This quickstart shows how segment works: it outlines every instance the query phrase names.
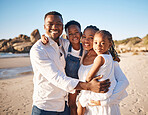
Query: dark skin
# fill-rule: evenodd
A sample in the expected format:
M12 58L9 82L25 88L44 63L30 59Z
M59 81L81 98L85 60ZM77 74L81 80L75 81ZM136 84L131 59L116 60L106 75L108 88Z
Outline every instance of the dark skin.
M63 21L61 17L57 15L49 15L45 18L44 23L44 28L46 32L47 35L56 42L57 42L58 45L59 42L59 38L62 33L63 29ZM79 82L75 88L73 89L80 90L88 90L98 93L102 92L103 93L107 92L109 87L110 87L110 83L109 79L108 79L104 81L98 81L100 78L100 76L97 76L97 77L93 79L89 82Z
M81 32L80 28L76 25L70 25L66 30L67 38L70 42L72 44L72 48L75 50L80 50L80 44ZM77 91L73 94L69 93L68 98L68 102L70 109L70 111L71 115L77 115L77 110L76 99L78 91Z
M63 29L63 21L61 17L57 15L49 15L45 18L44 23L44 28L46 32L46 34L58 44L59 44L59 37L62 33ZM96 76L98 77L94 78L89 82L83 82L79 81L77 85L74 89L79 90L88 90L98 93L105 93L107 92L109 87L110 87L110 83L109 79L108 79L104 81L98 81L100 78L100 76ZM48 43L48 39L45 38L47 37L42 37L42 40L43 44L47 44Z

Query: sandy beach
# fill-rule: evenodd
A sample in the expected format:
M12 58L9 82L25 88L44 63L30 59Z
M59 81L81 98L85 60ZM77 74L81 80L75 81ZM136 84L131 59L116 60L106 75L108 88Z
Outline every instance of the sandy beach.
M123 54L120 54L121 58L120 66L127 77L130 83L130 84L127 89L128 95L128 97L126 98L120 103L121 115L148 115L148 84L147 86L148 80L148 53L140 53L137 55L131 55L134 53L127 53ZM8 79L1 79L0 82L0 115L31 115L32 103L33 83L32 81L33 75L32 71L27 73L21 74L16 78ZM0 69L15 68L20 67L31 66L29 57L20 57L16 58L0 58Z

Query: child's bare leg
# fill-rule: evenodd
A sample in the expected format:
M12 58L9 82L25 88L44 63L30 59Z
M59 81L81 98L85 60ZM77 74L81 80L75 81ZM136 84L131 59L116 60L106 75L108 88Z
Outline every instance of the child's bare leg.
M76 102L77 92L73 94L70 94L69 92L69 98L68 102L69 102L70 111L71 115L77 115L77 107Z
M81 106L80 102L78 102L78 107L77 111L78 115L84 115L86 108Z

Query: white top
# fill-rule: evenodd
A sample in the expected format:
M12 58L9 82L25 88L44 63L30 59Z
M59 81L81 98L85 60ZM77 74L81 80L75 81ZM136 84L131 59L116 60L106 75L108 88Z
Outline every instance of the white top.
M57 111L59 112L64 111L65 105L65 97L67 96L67 92L74 91L74 89L78 83L79 81L78 79L74 79L65 75L65 69L64 71L65 66L65 62L64 55L62 55L61 57L60 52L63 54L64 53L62 47L57 45L57 43L50 38L47 39L49 39L49 43L45 45L44 46L41 42L41 40L38 40L32 47L30 51L30 57L33 69L34 75L33 81L34 85L33 100L33 105L36 105L38 108L49 111ZM64 45L66 43L65 42L61 37L59 40L60 44Z
M112 95L113 90L116 84L116 81L114 75L114 66L112 56L109 54L102 54L98 55L94 60L94 63L96 63L96 60L98 56L102 56L103 57L105 61L103 65L99 68L99 70L96 74L96 76L101 75L103 75L103 79L102 77L99 81L104 81L102 80L110 79L111 85L109 88L109 91L106 93L96 93L89 91L82 91L82 94L80 99L79 99L81 104L82 104L83 107L86 106L87 102L88 104L90 100L96 100L94 101L100 100L104 100L108 98ZM86 77L93 64L92 64L88 66L82 65L80 68L80 72L82 68L83 70L81 71L84 71L81 74L83 77L83 81L85 81ZM84 72L85 70L85 73L83 73Z
M127 92L125 90L129 84L129 83L126 77L119 66L118 62L114 61L113 60L114 66L114 72L115 78L117 82L112 94L109 98L103 101L99 101L101 102L101 106L86 106L86 108L85 115L120 115L120 110L118 105L122 99L123 99L127 96ZM81 65L79 70L78 73L79 76L81 81L85 80L88 72L89 72L90 69L92 65ZM80 97L81 99L81 96Z
M70 54L74 56L75 57L81 57L79 56L80 52L80 49L78 50L73 49L73 46Z
M117 82L112 94L109 98L103 101L101 101L101 104L102 106L110 104L118 104L121 100L127 96L127 92L125 90L129 84L129 83L126 77L122 71L117 61L113 61L114 65L114 75ZM83 79L86 79L87 74L89 71L91 67L88 66L92 66L90 65L84 65L82 64L79 69L78 74L80 80L83 81L85 80ZM88 71L87 69L88 68Z

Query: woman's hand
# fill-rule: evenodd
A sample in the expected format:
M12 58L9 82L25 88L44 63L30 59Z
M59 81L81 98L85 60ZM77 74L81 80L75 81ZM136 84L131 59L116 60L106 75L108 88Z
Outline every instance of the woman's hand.
M91 100L90 101L88 104L90 106L101 106L100 100L97 101Z
M47 37L43 34L41 37L41 40L44 45L46 45L49 41Z

